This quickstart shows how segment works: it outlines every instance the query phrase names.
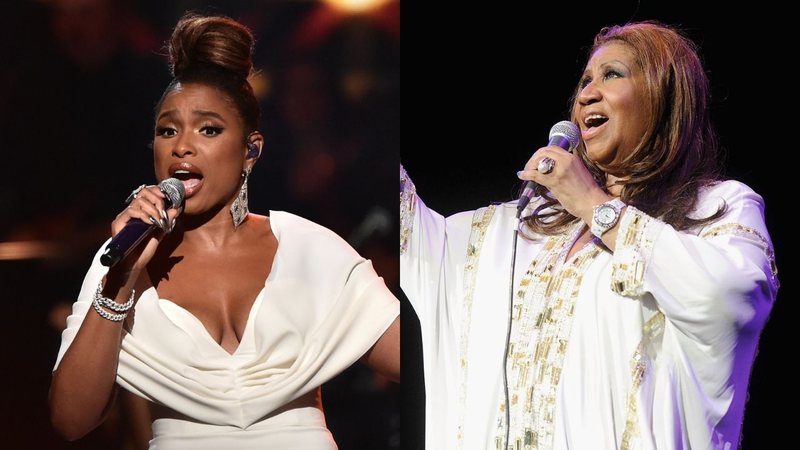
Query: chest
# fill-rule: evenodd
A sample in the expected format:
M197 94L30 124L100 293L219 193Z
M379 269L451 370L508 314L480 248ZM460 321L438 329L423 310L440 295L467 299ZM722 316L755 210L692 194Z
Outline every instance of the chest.
M148 266L148 275L160 298L167 299L188 312L201 322L209 336L230 354L234 353L241 341L255 301L264 288L274 260L275 248L266 247L247 251L230 251L215 253L207 253L177 252L172 256Z

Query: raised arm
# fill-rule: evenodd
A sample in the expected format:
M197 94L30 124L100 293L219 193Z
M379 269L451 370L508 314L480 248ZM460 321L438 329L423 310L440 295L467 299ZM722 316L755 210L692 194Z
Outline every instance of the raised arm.
M94 305L98 285L102 282L101 296L123 306L132 297L139 274L153 255L164 232L159 230L148 242L107 272L106 268L99 264L99 252L83 283L79 296L67 321L67 327L62 336L62 344L53 374L49 395L51 421L56 431L68 440L77 440L98 426L104 419L113 404L117 387L115 382L124 322L119 313L107 307L99 306L100 310L105 312L104 318ZM163 195L155 186L140 191L137 198L112 222L112 234L119 233L129 221L135 218L147 222L152 218L158 221L164 208ZM179 212L171 208L166 219L159 223L165 230Z
M457 270L466 261L468 244L474 212L460 213L446 218L429 208L425 204L417 195L415 185L401 165L400 170L400 205L401 227L400 242L401 286L419 318L422 328L434 327L438 309L447 298L453 287L447 284L453 282L445 276L446 271Z

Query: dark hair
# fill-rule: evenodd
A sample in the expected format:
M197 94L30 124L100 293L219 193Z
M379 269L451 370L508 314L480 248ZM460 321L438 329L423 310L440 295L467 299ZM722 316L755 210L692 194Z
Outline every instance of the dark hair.
M724 205L709 217L698 219L688 217L696 205L699 189L719 180L721 171L720 152L716 135L709 116L710 92L709 83L693 42L674 29L664 24L648 21L604 28L596 35L589 56L602 46L612 43L623 44L631 50L645 80L643 93L647 101L649 124L644 135L632 152L624 154L618 153L613 161L601 167L588 159L584 145L580 145L577 152L604 187L607 172L623 178L619 183L622 187L621 199L650 215L661 219L680 230L689 228L712 221L724 213ZM535 232L554 235L578 219L559 207L554 212L540 213L558 202L545 194L546 200L526 222ZM576 104L581 87L577 86L572 103L572 122L578 121Z
M249 29L231 18L220 16L201 16L191 13L183 16L177 24L167 45L171 73L174 77L165 90L156 106L156 111L159 110L167 94L174 90L178 84L199 83L215 87L225 94L232 102L241 116L247 134L257 130L260 118L260 108L251 86L247 79L253 70L252 57L254 39Z

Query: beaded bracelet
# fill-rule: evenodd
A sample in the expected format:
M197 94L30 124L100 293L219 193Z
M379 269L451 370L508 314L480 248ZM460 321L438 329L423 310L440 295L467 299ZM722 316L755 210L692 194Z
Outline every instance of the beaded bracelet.
M101 281L98 286L93 301L93 307L100 316L111 321L121 321L125 319L129 310L131 309L134 303L134 298L135 292L133 289L127 302L123 304L121 304L109 298L102 296L102 292L103 286ZM102 308L104 307L112 310L120 314L110 313Z

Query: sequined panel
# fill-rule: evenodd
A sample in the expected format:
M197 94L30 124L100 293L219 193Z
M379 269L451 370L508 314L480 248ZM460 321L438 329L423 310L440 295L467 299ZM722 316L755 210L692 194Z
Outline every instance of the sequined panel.
M648 351L653 344L660 341L663 335L665 318L662 313L658 311L643 327L643 336L630 362L631 376L631 386L628 395L626 424L619 450L631 450L641 448L640 431L637 414L639 390L642 381L648 372L651 361L650 355L654 354L653 350Z
M507 364L510 405L510 419L509 430L510 448L524 450L552 448L555 416L556 393L570 334L575 304L585 269L602 250L593 243L589 243L568 261L564 261L572 245L583 230L582 224L577 224L570 233L549 237L524 274L514 297L511 339ZM505 400L500 401L495 443L502 448L505 440Z
M646 267L652 253L653 244L658 232L664 224L629 205L626 212L622 217L619 227L612 265L611 282L611 291L624 296L637 296L642 294L643 284Z
M416 195L415 187L412 181L408 176L403 166L401 164L400 170L400 253L403 254L407 251L408 243L408 238L412 230Z
M753 240L760 244L763 248L768 258L770 274L773 283L777 288L780 284L778 278L778 271L775 258L774 250L770 242L758 231L749 227L734 223L728 223L713 226L701 233L700 237L705 238L709 238L722 235L734 235Z
M459 378L459 415L457 436L458 448L462 448L463 438L464 415L466 408L466 391L468 368L467 358L469 345L469 338L475 282L481 251L486 231L497 207L493 205L484 209L476 211L473 218L467 251L467 260L464 270L464 299L462 315L462 326L459 350L460 365Z

